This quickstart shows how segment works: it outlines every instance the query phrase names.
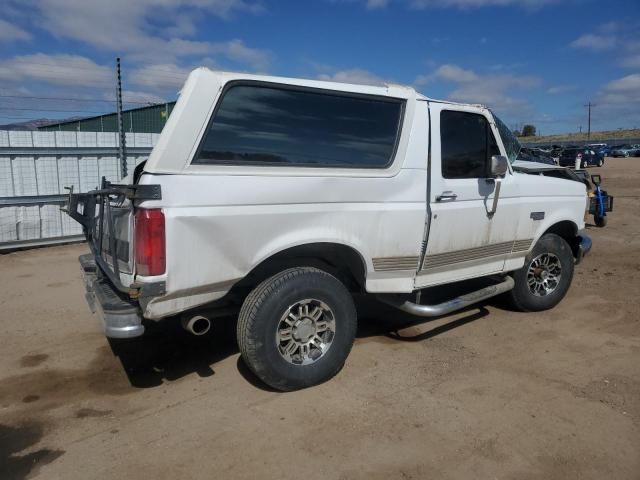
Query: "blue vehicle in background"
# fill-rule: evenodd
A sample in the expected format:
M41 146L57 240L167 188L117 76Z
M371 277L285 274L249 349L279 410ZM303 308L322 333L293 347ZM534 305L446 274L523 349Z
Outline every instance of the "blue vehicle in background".
M604 160L605 157L610 156L611 151L611 147L605 143L598 143L596 144L592 144L586 145L590 148L595 151L595 153L599 156Z

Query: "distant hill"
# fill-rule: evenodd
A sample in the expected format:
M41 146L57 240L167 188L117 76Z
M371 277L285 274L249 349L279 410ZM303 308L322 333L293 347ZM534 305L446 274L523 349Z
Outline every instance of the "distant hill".
M626 139L624 138L635 139L640 138L640 129L622 129L618 130L595 132L591 132L589 139L586 133L564 134L541 136L518 137L521 143L547 143L571 141L587 141L594 142L604 141L612 139Z
M54 123L59 123L62 121L70 121L75 120L83 117L72 117L63 120L57 119L56 120L43 118L30 120L22 122L17 122L8 124L0 125L0 130L36 130L40 127L48 125Z

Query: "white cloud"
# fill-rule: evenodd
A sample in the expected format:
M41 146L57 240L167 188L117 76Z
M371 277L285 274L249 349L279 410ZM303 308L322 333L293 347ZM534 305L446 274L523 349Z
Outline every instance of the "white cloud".
M318 75L318 79L337 82L370 85L384 85L388 83L380 77L369 71L362 69L355 68L353 69L349 69L337 71L330 73L325 73Z
M614 36L593 34L584 34L573 41L570 45L573 48L577 48L586 49L594 51L602 51L611 49L615 47L617 42L616 38Z
M41 53L18 56L0 62L0 79L7 82L34 81L48 84L70 86L97 87L103 87L108 84L115 85L114 73L111 68L96 64L93 60L77 55L58 54L52 55Z
M595 33L582 35L569 44L571 47L589 50L593 52L603 52L612 50L616 47L617 65L628 68L640 68L640 39L637 33L640 23L636 22L621 24L615 21L611 21L595 27Z
M640 73L636 73L611 81L604 87L604 91L614 94L627 95L634 95L634 101L640 101Z
M624 67L631 68L640 68L640 40L634 40L636 39L625 42L624 47L625 52L624 57L620 60L619 64Z
M575 85L555 85L557 86L552 86L547 89L547 93L553 95L565 93L575 90Z
M410 5L414 8L418 9L435 8L446 8L450 7L462 9L471 9L495 6L501 7L514 6L520 6L530 8L537 8L554 3L558 3L562 0L411 0Z
M220 54L230 60L239 63L247 65L257 70L263 70L267 68L272 58L272 54L265 50L257 49L247 47L240 39L235 39L230 41L211 44L211 54Z
M271 58L271 53L248 47L238 40L217 43L190 39L197 33L197 23L205 14L214 15L224 19L237 12L259 12L262 7L251 0L111 0L99 1L77 0L7 0L9 5L13 4L32 11L33 23L57 37L71 39L102 50L119 53L125 57L136 60L174 62L179 58L212 55L220 55L253 69L265 69Z
M419 10L433 8L456 8L462 10L467 10L485 7L510 7L508 6L523 7L529 9L535 9L543 7L550 4L561 3L567 0L404 0L401 2L397 0L397 3L404 3L410 8ZM335 2L352 3L356 1L363 1L368 10L374 10L384 8L391 4L393 0L331 0Z
M389 0L367 0L366 7L371 10L376 9L383 8L387 6L389 2Z
M455 101L475 103L480 103L503 110L513 110L517 108L527 107L527 102L510 96L510 92L517 90L530 89L540 85L540 81L537 77L504 73L480 74L472 70L466 69L454 64L440 65L433 73L417 76L415 85L425 85L435 82L442 82L454 85L454 89L449 93L448 98Z
M216 68L218 64L217 57L223 57L232 62L239 65L247 65L256 71L261 71L267 68L271 59L271 54L262 50L249 48L240 40L235 39L227 42L210 43L208 50L214 57L201 57L187 64L179 65L175 63L159 62L137 65L132 61L133 70L127 71L126 80L140 87L150 89L155 92L177 91L183 85L189 73L195 68L201 66L206 66L210 68Z
M0 42L27 41L31 39L31 34L16 25L10 23L4 20L0 19Z
M426 75L421 75L417 77L414 83L417 85L425 85L436 80L441 80L450 81L456 83L462 83L471 82L478 79L477 74L471 70L467 70L453 64L444 64L437 68L433 73Z
M635 73L611 81L604 85L597 94L595 98L595 107L593 115L600 122L621 127L640 126L640 73Z
M154 64L136 68L130 72L127 78L129 82L133 83L137 85L157 91L170 89L175 90L179 89L184 83L190 71L190 69L180 67L174 64Z
M620 65L629 68L640 68L640 53L636 54L632 54L625 57L620 61Z

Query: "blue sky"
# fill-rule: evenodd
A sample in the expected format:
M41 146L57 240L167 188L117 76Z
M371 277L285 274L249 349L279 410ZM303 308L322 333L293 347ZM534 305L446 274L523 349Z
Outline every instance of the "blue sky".
M335 0L279 1L262 0L3 0L0 10L0 125L36 117L60 118L113 111L114 60L119 54L123 62L125 100L131 107L175 97L189 69L197 66L364 83L396 82L412 85L430 97L485 103L494 109L510 125L534 123L542 133L572 132L586 126L586 102L594 102L592 130L640 127L640 3L636 0Z

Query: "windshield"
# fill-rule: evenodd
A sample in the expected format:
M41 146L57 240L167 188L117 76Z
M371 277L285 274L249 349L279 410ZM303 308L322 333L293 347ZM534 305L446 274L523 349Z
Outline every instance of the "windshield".
M521 145L515 136L507 126L492 112L494 119L506 151L506 154L510 162L512 163L516 160L521 149Z

